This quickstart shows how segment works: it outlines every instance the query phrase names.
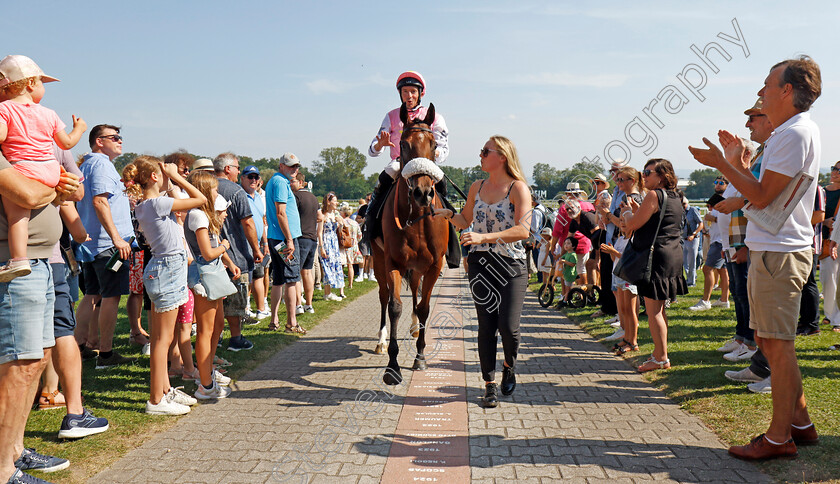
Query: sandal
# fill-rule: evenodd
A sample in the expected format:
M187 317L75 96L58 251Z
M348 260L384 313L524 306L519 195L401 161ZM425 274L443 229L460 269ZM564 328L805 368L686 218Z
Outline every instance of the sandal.
M182 372L181 375L181 379L185 381L190 381L198 379L200 379L200 375L198 370L195 366L194 369L192 373Z
M61 408L66 408L66 402L56 402L56 397L61 393L58 389L52 392L42 392L39 397L38 410L49 410Z
M145 335L142 333L131 333L129 339L130 344L137 346L143 346L149 343L149 336Z
M831 322L828 318L824 318L820 324L827 325L831 324Z
M652 355L651 357L640 366L639 366L637 370L639 373L643 373L659 369L668 369L671 367L669 359L665 359L664 361L657 361Z
M628 352L640 350L638 344L633 345L625 339L622 338L622 342L615 344L613 350L616 355L622 355Z
M271 331L277 331L281 328L280 327L279 325L272 324L270 323L268 327L268 330Z
M286 323L285 328L286 332L294 333L304 335L308 332L303 328L301 326L297 325L292 326Z
M225 359L215 354L213 363L216 365L223 367L229 367L233 365L232 363Z

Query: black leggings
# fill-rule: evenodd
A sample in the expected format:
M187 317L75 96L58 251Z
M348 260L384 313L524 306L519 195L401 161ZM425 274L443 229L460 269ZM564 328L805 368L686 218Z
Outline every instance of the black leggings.
M520 341L520 317L528 281L527 270L525 260L516 259L500 256L493 252L471 252L468 257L468 263L470 287L477 313L478 325L478 350L482 375L485 382L494 381L497 347L497 333L501 335L505 361L509 367L514 369Z

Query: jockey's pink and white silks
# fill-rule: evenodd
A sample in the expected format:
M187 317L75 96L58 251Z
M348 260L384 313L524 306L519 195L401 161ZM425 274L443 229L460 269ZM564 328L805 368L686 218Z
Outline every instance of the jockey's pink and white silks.
M384 170L395 179L400 170L398 159L400 152L399 143L402 133L403 124L398 116L401 109L397 108L387 113L378 131L377 136L383 131L390 133L390 141L396 146L390 148L390 155L391 161ZM439 164L445 161L449 153L448 142L448 131L444 118L436 112L434 121L431 126L437 146L435 153L435 162ZM420 106L408 112L410 119L424 118L427 111L426 106ZM377 140L375 136L370 145L368 154L372 157L379 156L383 150L374 150Z

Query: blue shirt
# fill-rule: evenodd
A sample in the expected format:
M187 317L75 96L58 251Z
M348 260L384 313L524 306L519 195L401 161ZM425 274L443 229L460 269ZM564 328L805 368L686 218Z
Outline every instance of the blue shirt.
M124 185L120 180L120 176L109 158L101 153L91 153L85 156L80 168L84 178L84 198L76 205L80 218L91 240L81 244L91 256L96 255L114 246L113 242L108 234L101 224L94 208L93 202L95 196L106 195L110 207L112 220L121 238L125 240L134 235L129 200L124 191Z
M610 213L614 213L619 206L625 195L623 191L616 187L613 191L611 203L609 209ZM606 224L606 240L610 243L614 243L614 241L617 237L615 232L617 228L617 226L611 222Z
M290 185L290 180L280 173L276 173L268 182L265 187L266 197L266 208L268 228L268 238L278 240L284 240L286 239L280 227L276 211L276 203L281 203L286 205L285 210L291 237L294 239L301 236L300 217L295 197Z
M253 215L253 219L258 239L262 240L265 226L264 223L264 219L266 212L265 202L262 196L255 190L253 195L248 194L247 191L245 192Z

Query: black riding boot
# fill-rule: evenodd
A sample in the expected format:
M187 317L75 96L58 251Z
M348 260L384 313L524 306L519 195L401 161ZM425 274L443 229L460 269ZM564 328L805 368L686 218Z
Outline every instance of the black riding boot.
M461 257L461 248L455 228L450 221L449 226L449 241L446 254L447 264L450 269L455 269L460 267ZM456 212L454 206L450 203L446 197L447 190L446 179L443 179L435 185L435 189L439 195L445 208L452 210L454 215Z
M367 237L367 242L372 245L372 241L382 235L381 224L381 212L389 190L394 183L394 179L384 171L380 173L378 182L372 193L370 202L369 202L365 218L365 228L362 234Z

